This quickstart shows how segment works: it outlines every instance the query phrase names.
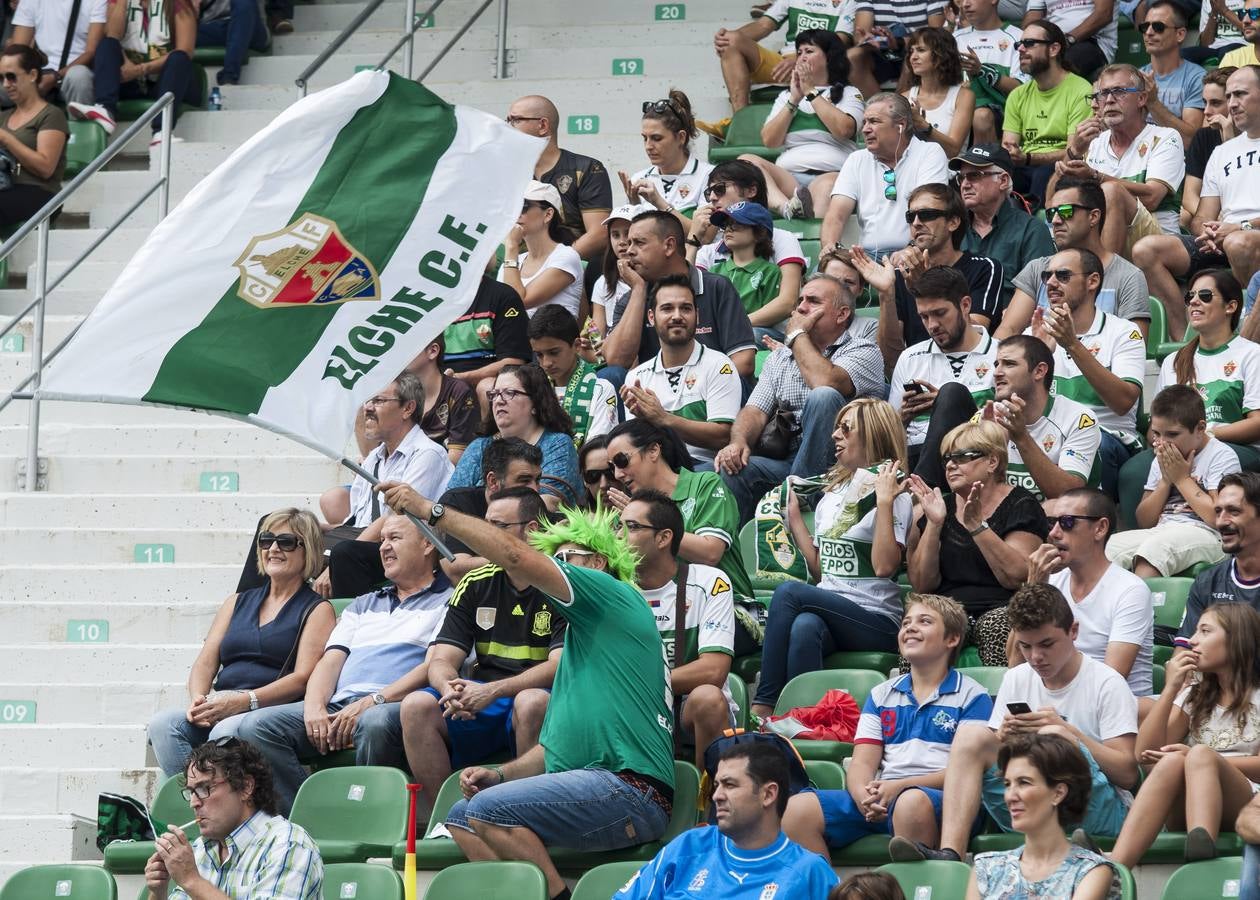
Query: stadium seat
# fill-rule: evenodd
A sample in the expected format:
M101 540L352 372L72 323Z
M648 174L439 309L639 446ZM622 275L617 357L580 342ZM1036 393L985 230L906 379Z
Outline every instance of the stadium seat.
M962 674L969 676L982 685L991 697L996 697L1002 681L1008 671L1005 667L983 666L970 666L966 667L959 667L958 671Z
M826 760L806 760L805 767L811 783L815 788L823 790L844 790L846 786L846 776L843 766L834 762Z
M150 809L150 813L155 825L161 827L167 824L181 825L194 819L194 814L181 792L184 786L182 778L169 778L161 785ZM108 845L104 852L104 868L115 875L129 875L142 874L147 861L155 851L154 841L118 841ZM199 836L199 827L194 823L183 829L191 842Z
M863 669L829 669L816 672L804 673L794 678L785 686L776 705L775 714L781 715L796 707L804 707L816 705L828 689L837 688L845 690L852 695L860 710L873 687L886 679L882 673ZM806 740L794 740L793 743L804 760L828 760L838 763L852 754L853 744L849 742Z
M630 862L610 863L595 867L584 874L572 890L572 900L607 900L629 882L641 867L640 862Z
M925 860L917 862L887 864L879 867L878 871L884 872L895 878L907 898L914 898L946 900L965 896L972 868L965 863L942 860Z
M332 599L329 601L333 607L336 616L339 617L349 605L353 602L354 598L341 598L339 599Z
M1237 857L1226 857L1213 860L1192 863L1181 866L1166 881L1162 894L1162 900L1212 900L1238 897L1240 893L1241 859Z
M807 262L806 267L806 272L812 272L817 265L821 252L820 239L801 239L800 242L802 250ZM856 221L857 217L853 216L850 221Z
M1150 63L1150 58L1145 49L1143 38L1129 19L1121 17L1118 22L1117 38L1118 42L1117 50L1114 62L1119 63L1129 63L1139 68Z
M1158 664L1153 664L1152 669L1152 692L1157 695L1162 693L1166 682L1166 677L1165 666Z
M426 900L468 900L473 897L479 900L547 900L548 891L546 878L540 869L531 863L516 861L461 862L443 870L435 876L424 896Z
M739 728L748 728L750 712L750 701L747 683L742 677L732 671L727 677L727 686L736 707L736 718L735 725Z
M303 782L293 803L291 821L304 827L319 846L321 856L326 863L363 862L370 858L389 856L396 842L405 838L409 802L406 776L397 768L370 766L354 766L318 771Z
M771 350L756 350L754 365L754 377L759 379L766 361L771 354Z
M143 99L128 99L119 101L117 118L119 122L135 120L144 114L155 101L145 98ZM208 80L205 68L201 65L195 63L192 67L192 76L199 86L199 101L194 105L183 102L180 106L181 113L206 108L208 91Z
M1156 626L1168 629L1178 630L1184 617L1187 600L1194 579L1189 577L1155 577L1144 579L1152 593L1154 608L1154 622ZM1161 665L1166 663L1172 654L1173 647L1158 645L1154 647L1154 662Z
M709 162L716 163L732 160L744 154L752 154L771 160L777 158L782 148L765 148L761 140L761 129L771 109L771 104L751 104L733 115L724 143L711 141L709 153Z
M822 219L774 219L774 227L791 233L802 239L820 240Z
M825 658L824 663L828 669L855 669L868 670L881 673L885 678L889 677L889 672L899 665L899 656L895 653L888 653L877 651L841 651L829 655Z
M1147 338L1147 358L1162 362L1165 357L1177 351L1187 341L1183 340L1177 341L1170 338L1167 327L1166 313L1162 303L1159 299L1152 296L1149 300L1149 308L1151 315L1150 326ZM1193 335L1192 330L1186 337Z
M884 834L874 834L865 836L843 848L831 848L830 853L830 861L833 867L872 867L888 863L889 859L888 844L891 836Z
M10 876L0 891L0 900L53 900L53 898L68 897L74 900L117 900L117 887L111 874L98 866L82 864L54 864L33 866L18 871Z
M67 182L72 179L105 150L108 140L108 136L102 127L94 122L72 119L69 123L69 136L66 148L66 161L64 177Z
M1181 864L1184 860L1186 832L1164 832L1158 834L1152 845L1141 858L1140 865ZM997 832L977 835L972 838L969 848L973 853L1010 850L1023 845L1023 835L1018 833ZM1223 857L1238 857L1242 851L1242 844L1237 835L1231 832L1221 833L1217 840L1218 854ZM1097 835L1091 835L1093 839L1103 852L1111 851L1116 838Z
M1121 896L1121 900L1137 900L1138 896L1136 882L1133 873L1127 866L1117 863L1113 863L1120 878Z
M322 890L324 900L341 900L348 897L357 900L404 900L404 887L401 877L391 868L385 865L362 863L335 863L325 865Z

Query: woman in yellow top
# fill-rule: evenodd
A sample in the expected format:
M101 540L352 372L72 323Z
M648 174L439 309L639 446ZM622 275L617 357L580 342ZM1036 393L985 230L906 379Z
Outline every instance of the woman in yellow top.
M0 190L0 227L12 227L30 218L58 192L64 169L68 130L64 112L43 100L37 88L41 70L48 62L43 53L27 45L9 44L0 54L0 79L13 107L0 113L0 150L8 159L0 165L0 180L6 173L12 185Z

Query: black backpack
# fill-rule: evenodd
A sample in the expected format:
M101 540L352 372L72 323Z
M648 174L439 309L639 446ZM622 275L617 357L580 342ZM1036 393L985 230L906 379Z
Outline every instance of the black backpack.
M715 808L712 801L713 785L719 758L730 747L747 743L769 743L785 757L789 767L789 797L812 785L802 757L791 741L781 735L771 732L748 732L741 728L725 730L721 736L713 741L704 752L704 770L702 774L699 795L699 808L706 813L706 820L711 824L716 824Z

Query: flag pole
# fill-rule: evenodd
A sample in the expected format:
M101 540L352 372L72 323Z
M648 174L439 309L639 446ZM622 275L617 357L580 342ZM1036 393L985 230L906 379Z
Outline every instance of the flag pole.
M426 539L431 542L441 555L448 561L454 561L454 556L427 521L422 520L410 512L403 511L404 515L417 526ZM374 488L380 481L364 468L347 458L341 456L339 460L340 464L348 468L364 479Z

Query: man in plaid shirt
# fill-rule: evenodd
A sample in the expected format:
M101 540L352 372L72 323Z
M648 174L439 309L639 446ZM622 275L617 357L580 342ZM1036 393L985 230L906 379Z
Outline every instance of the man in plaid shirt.
M202 745L193 751L186 765L184 793L194 813L201 835L191 843L181 829L172 824L156 841L156 851L146 865L145 878L150 900L243 900L266 897L270 900L319 900L322 896L323 864L316 844L304 829L276 814L270 767L264 756L250 744L231 735Z

